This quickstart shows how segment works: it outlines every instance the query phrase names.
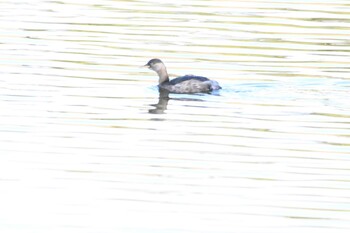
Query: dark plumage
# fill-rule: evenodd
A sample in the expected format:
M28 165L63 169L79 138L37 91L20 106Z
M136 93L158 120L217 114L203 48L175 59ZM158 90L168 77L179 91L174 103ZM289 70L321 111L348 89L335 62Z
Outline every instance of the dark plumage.
M190 75L186 75L184 76L178 77L169 81L169 84L174 85L175 85L184 81L187 81L192 79L197 80L202 82L207 81L211 81L208 78L200 76Z

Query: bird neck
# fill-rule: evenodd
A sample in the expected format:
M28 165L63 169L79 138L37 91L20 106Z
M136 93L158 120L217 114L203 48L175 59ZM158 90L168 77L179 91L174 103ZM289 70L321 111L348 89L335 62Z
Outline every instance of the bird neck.
M159 77L159 84L161 84L165 82L168 82L169 80L169 76L165 67L157 71L157 73Z

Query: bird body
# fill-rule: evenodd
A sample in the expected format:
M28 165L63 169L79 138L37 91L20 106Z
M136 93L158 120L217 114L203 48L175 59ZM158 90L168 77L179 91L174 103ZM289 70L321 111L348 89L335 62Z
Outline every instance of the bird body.
M217 81L211 80L205 77L192 75L187 75L183 76L170 80L165 66L161 60L157 59L151 59L146 65L149 69L153 70L158 73L159 79L159 85L158 85L160 89L164 89L172 93L184 93L182 94L191 93L209 93L214 90L218 90L221 89Z

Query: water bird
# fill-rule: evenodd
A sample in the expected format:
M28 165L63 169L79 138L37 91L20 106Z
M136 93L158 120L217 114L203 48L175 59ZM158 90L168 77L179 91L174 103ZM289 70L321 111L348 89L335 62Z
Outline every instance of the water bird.
M205 77L192 75L187 75L175 78L176 79L169 80L169 76L167 72L166 66L164 64L160 59L154 58L149 61L145 66L154 71L158 74L159 78L159 83L158 88L169 91L171 93L185 94L202 93L209 93L215 90L222 89L217 81L211 80Z

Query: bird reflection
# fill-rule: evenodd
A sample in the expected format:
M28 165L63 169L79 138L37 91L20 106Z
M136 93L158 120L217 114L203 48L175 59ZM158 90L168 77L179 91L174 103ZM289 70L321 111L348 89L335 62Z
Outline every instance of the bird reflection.
M154 114L164 114L164 112L167 108L168 102L170 98L169 97L169 91L164 89L159 88L159 96L158 103L150 105L156 108L152 109L151 110L150 108L149 113Z
M159 88L159 95L158 102L155 104L153 104L149 105L156 108L149 109L148 112L151 114L164 114L167 109L168 104L169 100L186 101L204 101L204 100L196 98L181 97L175 98L170 98L169 95L170 92L169 91L165 89ZM197 95L200 96L202 95Z

